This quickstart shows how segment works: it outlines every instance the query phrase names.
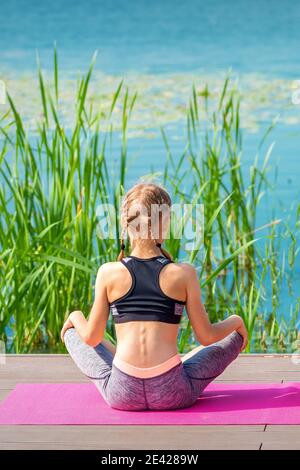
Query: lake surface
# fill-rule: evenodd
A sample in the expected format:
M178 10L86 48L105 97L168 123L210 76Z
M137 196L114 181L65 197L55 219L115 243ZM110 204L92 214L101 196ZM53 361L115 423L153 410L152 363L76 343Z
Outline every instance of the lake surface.
M288 209L299 202L300 150L300 106L292 103L293 82L300 79L300 2L276 0L251 1L243 0L211 1L145 0L88 0L77 2L66 0L39 1L35 0L12 0L1 3L0 20L0 80L4 80L26 114L30 115L34 108L32 79L36 76L36 50L38 50L44 70L52 70L53 45L56 40L59 53L59 67L63 77L70 79L62 88L67 93L76 74L87 69L94 51L98 51L96 74L103 89L117 83L122 78L128 80L133 88L140 87L141 102L135 119L138 125L130 137L129 150L134 160L128 169L129 184L149 170L149 162L157 172L162 169L165 152L158 129L160 124L167 126L175 155L180 155L184 146L182 134L182 114L179 109L187 102L192 82L211 85L217 89L230 67L234 76L239 78L245 104L243 113L244 141L244 169L248 171L263 132L275 117L279 116L277 125L266 145L275 142L271 160L271 173L278 166L277 190L267 201L262 203L258 222L262 224L269 221L275 207L277 217L284 217ZM147 132L140 130L144 121ZM289 304L288 293L284 303Z
M216 71L233 67L236 71L260 73L291 78L300 77L299 47L300 43L300 3L295 1L269 0L256 1L242 0L191 0L187 2L176 0L134 0L88 0L77 2L70 0L12 0L1 3L0 29L1 47L0 58L1 64L18 70L35 66L35 49L39 49L44 62L50 61L53 43L56 40L62 56L64 68L77 69L87 65L94 50L99 50L99 67L108 73L123 74L131 70L150 73L166 73L188 71Z

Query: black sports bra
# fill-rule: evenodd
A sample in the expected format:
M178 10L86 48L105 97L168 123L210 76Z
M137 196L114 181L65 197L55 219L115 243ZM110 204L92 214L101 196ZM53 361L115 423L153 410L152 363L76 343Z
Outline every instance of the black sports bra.
M125 257L121 261L126 267L130 273L132 278L132 283L131 287L127 293L110 304L113 319L115 323L123 323L131 321L157 321L175 324L180 322L186 302L174 299L166 295L162 290L159 283L159 275L162 268L167 264L174 262L161 255L145 259L132 256Z

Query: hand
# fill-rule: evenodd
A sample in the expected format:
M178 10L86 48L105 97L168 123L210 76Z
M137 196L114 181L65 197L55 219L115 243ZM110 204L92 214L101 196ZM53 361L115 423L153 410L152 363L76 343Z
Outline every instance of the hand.
M64 335L67 330L74 327L74 326L70 318L70 315L65 322L62 328L61 333L61 339L63 343L64 341Z
M248 342L248 333L244 323L242 319L242 325L236 330L243 338L243 343L241 349L241 351L245 350L247 346Z

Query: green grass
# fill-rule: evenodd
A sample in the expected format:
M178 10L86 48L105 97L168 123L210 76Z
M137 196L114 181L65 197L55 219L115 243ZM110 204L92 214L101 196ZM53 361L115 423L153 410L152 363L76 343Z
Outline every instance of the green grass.
M47 84L39 67L38 72L41 115L34 132L29 133L12 97L8 96L9 109L0 119L0 247L0 339L5 341L8 352L64 351L59 336L64 317L72 310L80 309L88 315L93 299L93 284L99 264L115 259L120 250L118 216L113 216L111 239L97 238L97 205L112 202L117 215L119 211L119 198L127 187L127 129L137 97L121 82L115 91L108 114L98 112L89 96L89 87L94 64L78 82L76 99L74 103L74 122L71 129L65 129L60 108L60 91L57 54L55 50L52 84ZM176 203L202 203L204 208L205 228L201 242L191 252L184 249L186 238L177 239L174 232L165 244L175 259L186 260L197 266L206 307L212 321L217 321L232 313L241 314L248 328L251 339L248 351L295 351L298 345L298 322L299 302L291 306L289 323L279 317L282 282L290 282L299 250L297 234L300 226L292 228L270 219L260 231L256 224L257 211L261 199L268 188L268 164L271 148L262 159L256 156L247 179L242 168L243 142L239 119L239 93L227 78L216 106L212 107L208 86L200 92L192 86L190 102L187 107L186 140L184 151L179 158L174 158L165 130L161 129L162 138L166 151L165 167L159 181L166 185ZM111 146L114 137L114 119L116 105L122 108L122 124L118 163L112 163ZM179 351L188 351L195 343L189 323L185 317L179 336ZM272 287L271 308L266 309L268 278ZM109 323L106 334L111 339L115 338L113 326ZM278 241L285 239L284 251L278 245Z

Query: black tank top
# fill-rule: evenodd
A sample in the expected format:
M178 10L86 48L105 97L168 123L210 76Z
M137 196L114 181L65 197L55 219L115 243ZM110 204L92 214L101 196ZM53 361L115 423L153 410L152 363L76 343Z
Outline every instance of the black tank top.
M131 287L127 293L110 304L112 313L112 317L116 323L123 323L131 321L158 321L175 324L180 322L184 306L187 302L174 299L168 296L161 290L159 282L159 275L162 268L169 263L174 262L161 255L150 258L144 259L133 256L128 256L122 259L121 261L131 274L132 279L132 283Z

